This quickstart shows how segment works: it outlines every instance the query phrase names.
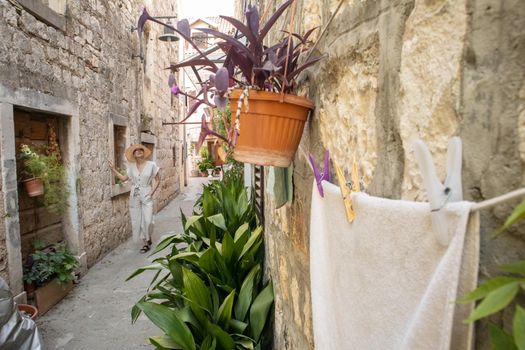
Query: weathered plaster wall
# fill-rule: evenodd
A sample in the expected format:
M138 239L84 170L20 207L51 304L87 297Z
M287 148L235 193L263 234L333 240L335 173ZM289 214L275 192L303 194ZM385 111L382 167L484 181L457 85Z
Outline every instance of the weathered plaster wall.
M45 24L12 1L0 0L0 80L5 87L13 91L35 91L69 101L78 107L79 121L77 140L80 150L75 183L78 196L78 208L81 233L89 267L130 236L130 221L128 211L128 194L111 197L111 176L106 159L111 155L108 135L114 131L109 129L111 115L127 117L128 143L140 143L140 116L145 110L153 119L153 131L156 136L156 160L162 169L162 186L156 196L156 209L161 208L178 192L180 184L178 172L173 163L173 146L180 147L173 136L178 133L178 128L162 126L161 122L177 112L171 107L171 98L166 84L167 74L163 69L169 65L171 55L176 56L176 46L158 42L157 37L162 30L158 25L150 26L149 59L146 64L131 56L139 53L137 33L129 31L136 23L142 1L87 1L75 0L67 2L65 32ZM175 14L174 2L145 1L151 15ZM3 253L0 247L0 262Z
M270 194L266 199L266 234L268 271L273 279L276 298L275 349L313 349L309 271L309 229L311 194L313 177L305 155L310 152L321 161L325 148L330 150L332 158L348 173L353 160L357 159L367 193L385 197L424 201L426 197L411 146L416 138L424 139L433 154L438 172L443 179L445 175L446 146L451 136L460 136L463 142L463 187L465 199L477 201L494 197L524 185L525 143L525 1L461 0L414 0L376 1L363 0L345 2L316 48L317 53L328 56L303 78L301 91L315 101L316 109L306 125L301 144L294 163L294 202L275 211ZM500 225L518 202L515 201L481 213L482 241L480 279L495 274L497 265L524 257L525 227L521 226L493 241L487 237ZM339 1L333 0L303 0L297 6L296 30L304 30L319 25L324 28ZM485 323L479 323L477 335L477 349L489 348ZM290 19L284 18L277 29L283 29Z

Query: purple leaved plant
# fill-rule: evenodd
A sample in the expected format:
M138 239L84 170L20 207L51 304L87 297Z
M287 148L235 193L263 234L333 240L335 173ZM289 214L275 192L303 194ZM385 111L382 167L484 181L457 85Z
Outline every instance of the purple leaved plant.
M167 82L174 95L183 95L195 100L186 117L183 121L193 114L202 104L224 111L228 103L228 95L232 88L251 89L283 93L294 93L296 86L296 78L307 68L319 61L321 57L312 58L300 63L302 57L305 57L309 50L310 44L309 38L316 28L311 29L303 35L285 32L285 37L277 43L270 45L264 45L266 37L281 16L295 0L288 0L279 7L269 18L266 22L262 23L257 9L250 5L245 13L245 23L232 17L224 16L219 16L228 22L238 31L234 35L223 33L214 29L206 28L199 28L195 29L219 39L217 45L225 54L225 59L222 67L218 67L198 46L192 39L189 23L185 19L178 22L176 28L166 24L150 16L144 7L138 22L139 37L141 37L145 23L149 20L167 27L175 31L191 45L197 52L196 56L186 61L172 65L168 68L171 72ZM197 69L204 69L212 73L209 79L203 82L200 91L194 96L184 93L175 81L174 72L183 67L191 67ZM229 130L230 139L238 134ZM209 132L203 127L203 133Z

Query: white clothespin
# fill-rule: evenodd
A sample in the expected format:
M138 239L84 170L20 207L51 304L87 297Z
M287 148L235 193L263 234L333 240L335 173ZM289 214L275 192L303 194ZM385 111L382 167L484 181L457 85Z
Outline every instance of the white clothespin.
M453 137L449 142L447 152L447 162L446 166L447 176L443 185L437 176L432 157L427 147L423 141L419 140L415 141L413 145L416 159L419 165L424 184L430 204L433 230L439 243L445 246L448 245L452 237L449 232L449 226L446 219L445 214L441 209L449 202L461 201L463 199L462 192L461 170L462 166L462 146L460 137Z

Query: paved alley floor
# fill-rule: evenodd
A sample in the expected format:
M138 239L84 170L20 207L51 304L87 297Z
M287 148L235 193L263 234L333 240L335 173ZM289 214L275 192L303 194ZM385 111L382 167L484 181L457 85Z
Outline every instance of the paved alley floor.
M139 349L152 349L147 337L154 335L161 335L162 331L155 326L142 314L133 326L130 320L131 307L144 293L153 275L148 271L127 282L124 280L136 269L148 264L151 260L147 254L138 254L139 244L130 240L118 247L91 268L66 298L43 316L37 318L38 327L42 334L46 350L56 350L60 349L75 350ZM207 182L208 178L189 178L188 187L155 216L154 244L158 242L161 236L169 232L181 232L180 207L186 215L191 215L193 205L201 191L202 184Z

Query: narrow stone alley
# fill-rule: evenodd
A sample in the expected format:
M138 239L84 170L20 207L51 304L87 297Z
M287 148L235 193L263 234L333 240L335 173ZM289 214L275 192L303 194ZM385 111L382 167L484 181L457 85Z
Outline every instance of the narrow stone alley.
M136 269L148 264L153 258L145 254L139 254L140 244L130 240L124 243L91 268L64 300L43 316L37 319L38 326L43 336L45 349L52 350L65 349L69 350L140 349L152 348L148 340L149 336L163 334L142 314L133 326L130 321L130 312L133 305L144 293L153 274L144 273L127 282L124 280ZM194 203L201 191L202 184L207 182L208 178L190 178L187 187L161 211L155 215L153 242L157 243L163 235L181 231L180 209L189 216Z

